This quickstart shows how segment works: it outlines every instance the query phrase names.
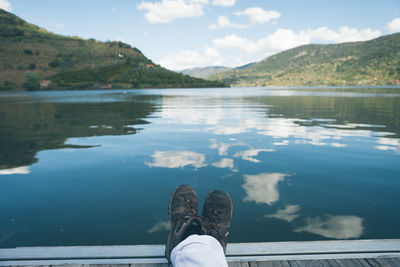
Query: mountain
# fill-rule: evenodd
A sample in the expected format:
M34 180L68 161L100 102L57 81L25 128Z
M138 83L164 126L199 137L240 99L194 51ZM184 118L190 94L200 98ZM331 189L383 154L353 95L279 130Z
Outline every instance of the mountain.
M306 86L329 85L383 85L400 84L400 32L395 34L383 36L369 41L335 44L321 45L315 44L300 46L271 56L245 69L237 69L211 76L209 79L218 80L234 86Z
M0 9L0 89L20 89L24 87L31 90L40 89L39 80L47 80L51 82L41 82L41 89L87 89L110 88L153 88L176 87L214 87L225 86L219 82L208 81L172 72L157 65L143 55L140 50L122 42L102 42L92 39L87 40L77 37L68 37L54 34L27 22L8 12Z
M221 66L210 66L208 67L192 68L179 71L179 73L181 73L185 75L187 75L198 78L207 79L207 78L216 74L226 72L232 70L232 68Z
M253 63L249 63L241 66L236 67L235 69L245 69L257 63L255 62L251 62Z
M245 69L255 64L256 63L248 63L248 64L234 68L227 67L223 66L212 66L186 69L178 72L180 73L194 77L199 78L206 79L210 80L210 77L212 77L216 74L227 72L236 69Z

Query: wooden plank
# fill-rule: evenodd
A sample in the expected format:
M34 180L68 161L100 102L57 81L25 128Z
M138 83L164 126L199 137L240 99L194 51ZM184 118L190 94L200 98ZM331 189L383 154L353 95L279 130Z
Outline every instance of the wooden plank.
M248 262L244 261L243 262L239 261L235 261L237 262L229 262L228 265L230 267L249 267L249 266Z
M397 258L376 258L374 259L370 259L369 262L376 262L376 264L372 266L400 266L400 260Z
M148 263L150 264L135 264L129 265L132 267L167 267L170 265L166 264L154 264ZM112 265L109 267L120 267L120 265ZM105 265L101 265L99 267L103 266ZM92 267L91 264L90 267Z
M298 267L325 267L317 260L302 260L298 261L290 261L289 264Z
M400 258L391 258L391 260L397 265L395 266L400 266Z
M325 266L336 267L340 267L340 266L337 261L336 261L333 259L328 259L326 260L320 260L322 261L327 265Z
M334 264L332 266L329 261L330 260L317 260L322 266L327 267L338 266Z
M367 260L365 259L356 259L357 262L361 264L361 266L366 266L370 267L370 266Z
M339 266L344 267L357 267L370 266L367 264L368 265L363 265L356 259L336 259L337 263L338 261Z
M344 253L342 254L315 254L293 255L285 255L263 256L249 256L227 257L228 262L233 261L267 261L286 260L290 261L295 260L308 260L312 259L314 260L337 259L342 259L365 258L375 258L384 256L387 257L400 257L400 253L392 253L388 254L380 253Z
M249 266L252 267L290 267L289 263L286 261L256 261L254 262L249 262Z

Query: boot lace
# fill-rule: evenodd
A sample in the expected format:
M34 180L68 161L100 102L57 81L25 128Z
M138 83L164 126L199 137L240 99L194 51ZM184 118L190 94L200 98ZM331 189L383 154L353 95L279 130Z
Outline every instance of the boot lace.
M226 232L225 235L221 229L221 212L214 209L213 213L212 218L206 218L208 217L201 216L203 223L203 224L207 231L207 234L213 236L218 240L225 240L229 233L230 232Z
M193 217L198 217L197 214L194 203L191 200L187 199L184 205L184 209L182 213L178 215L178 219L181 221L185 221L190 218Z

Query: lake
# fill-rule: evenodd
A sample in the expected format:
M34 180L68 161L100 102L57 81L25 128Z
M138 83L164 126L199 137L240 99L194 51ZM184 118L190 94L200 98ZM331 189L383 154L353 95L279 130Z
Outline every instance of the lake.
M343 87L303 88L250 88L125 90L37 92L0 92L0 247L27 246L157 244L165 243L168 232L168 220L167 207L170 194L177 185L186 184L193 186L198 195L201 210L204 199L208 192L216 188L229 192L233 199L234 213L228 242L306 241L310 240L400 238L400 87Z

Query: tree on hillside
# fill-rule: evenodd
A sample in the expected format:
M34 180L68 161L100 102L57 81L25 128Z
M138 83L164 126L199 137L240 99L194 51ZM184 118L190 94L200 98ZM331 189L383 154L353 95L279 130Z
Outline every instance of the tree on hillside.
M40 88L40 78L38 74L34 72L30 72L30 71L25 73L25 80L23 85L25 89L29 90L30 91L39 90Z

